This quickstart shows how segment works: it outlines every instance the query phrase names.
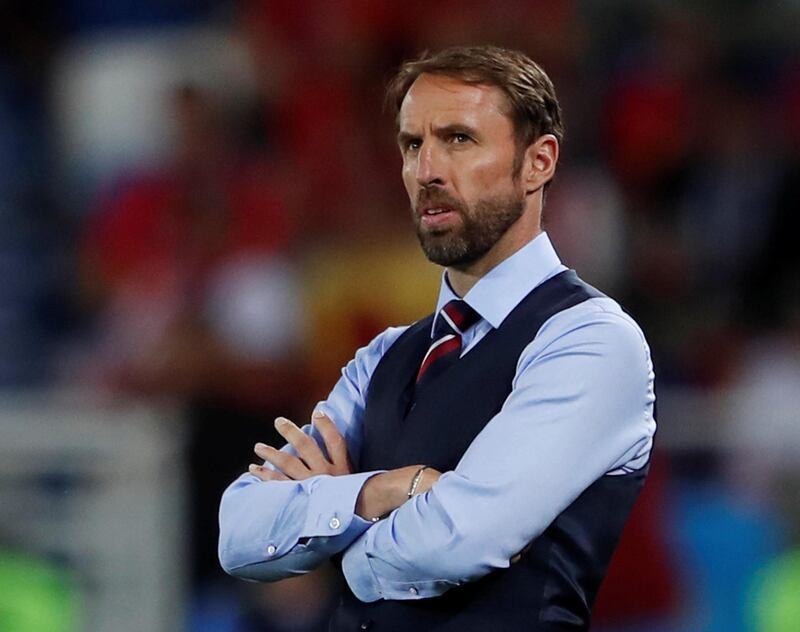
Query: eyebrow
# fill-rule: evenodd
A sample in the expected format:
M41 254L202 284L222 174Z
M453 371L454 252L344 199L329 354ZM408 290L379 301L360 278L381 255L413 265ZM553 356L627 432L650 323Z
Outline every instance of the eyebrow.
M418 137L417 135L404 131L400 131L397 135L397 142L400 147L404 147L410 140Z
M476 129L466 124L451 124L435 129L435 135L439 137L446 137L458 133L466 134L472 137L477 137L478 133Z
M476 129L466 124L449 124L434 130L434 135L440 138L446 137L456 133L462 133L477 139L478 133ZM397 144L402 147L409 141L419 137L419 135L404 131L400 131L397 135Z

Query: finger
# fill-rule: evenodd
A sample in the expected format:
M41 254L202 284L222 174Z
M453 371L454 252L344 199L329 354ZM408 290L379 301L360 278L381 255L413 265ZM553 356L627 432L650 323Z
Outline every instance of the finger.
M268 468L255 464L250 464L248 468L249 473L257 477L263 481L282 480L289 480L288 477L279 472L271 470Z
M320 411L316 411L313 416L314 424L324 441L329 458L334 467L334 474L346 474L351 472L350 462L345 439L339 432L332 420Z
M330 467L330 463L326 460L316 441L304 433L291 421L283 417L278 417L275 421L275 428L294 448L299 456L308 466L312 470L316 473L322 473L328 471Z
M304 480L313 474L302 460L287 452L278 450L271 446L261 443L257 443L254 450L257 455L274 466L282 473L293 480Z

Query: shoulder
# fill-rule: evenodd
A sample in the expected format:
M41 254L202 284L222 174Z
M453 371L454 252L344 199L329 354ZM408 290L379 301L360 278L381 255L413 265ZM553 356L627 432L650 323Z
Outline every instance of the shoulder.
M553 315L542 326L539 332L543 343L569 333L574 333L580 330L587 329L603 337L609 337L615 340L633 340L646 343L644 334L634 319L613 299L606 296L597 296L589 299Z
M343 374L360 382L368 382L377 365L386 353L394 344L412 325L389 327L376 336L366 345L357 350L353 359L343 368Z
M523 363L544 355L561 352L572 352L589 357L600 357L619 362L632 362L643 367L650 367L650 351L644 333L634 319L622 309L616 301L606 296L594 297L554 314L543 324L520 358Z
M382 355L407 331L416 324L410 324L412 325L394 326L389 327L375 337L366 347L362 347L359 351L365 350L369 353Z

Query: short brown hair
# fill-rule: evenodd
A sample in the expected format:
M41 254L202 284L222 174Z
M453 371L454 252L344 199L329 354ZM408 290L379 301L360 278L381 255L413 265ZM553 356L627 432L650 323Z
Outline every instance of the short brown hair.
M541 67L521 52L488 45L467 47L452 47L432 55L426 52L418 59L405 62L388 85L386 95L387 103L397 114L408 91L416 79L424 73L449 76L468 83L492 85L503 91L509 102L519 160L527 147L543 134L553 134L561 143L564 133L561 111L552 82ZM515 163L515 172L522 165Z

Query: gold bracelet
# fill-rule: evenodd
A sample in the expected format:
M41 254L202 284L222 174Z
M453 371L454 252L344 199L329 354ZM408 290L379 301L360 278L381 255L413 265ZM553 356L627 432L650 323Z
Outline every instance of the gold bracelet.
M422 466L415 474L413 478L407 494L409 499L413 497L419 484L423 474L424 470L428 468L428 466Z

